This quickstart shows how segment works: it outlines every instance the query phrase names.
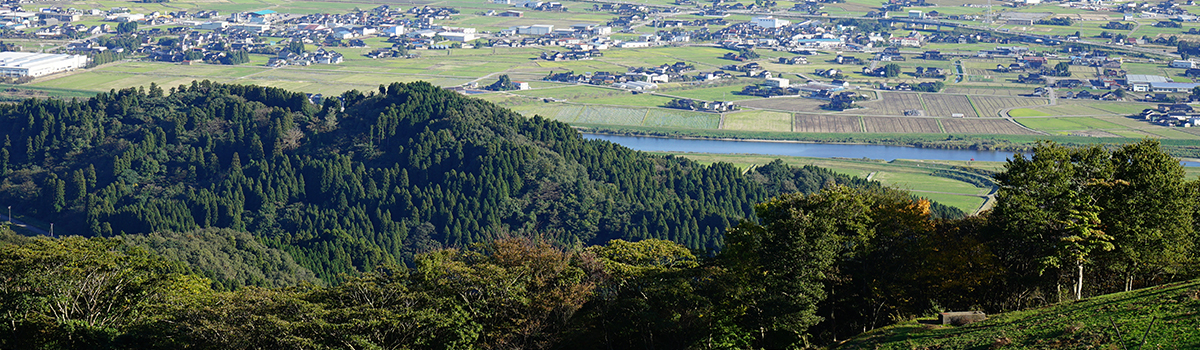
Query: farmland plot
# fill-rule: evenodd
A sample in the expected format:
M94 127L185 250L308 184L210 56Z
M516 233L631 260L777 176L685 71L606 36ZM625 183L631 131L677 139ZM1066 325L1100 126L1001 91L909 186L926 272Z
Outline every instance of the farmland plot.
M1070 105L1058 104L1060 105L1038 107L1030 109L1052 116L1093 115L1106 114L1106 112L1096 109L1091 108L1085 105Z
M722 129L736 130L779 131L787 132L792 131L794 122L792 114L772 111L753 110L727 114L724 115L724 120L721 126Z
M565 105L558 108L558 113L552 116L555 120L571 123L577 122L579 117L584 110L584 106L572 105Z
M676 127L700 129L716 129L720 121L720 115L713 113L694 112L678 110L651 108L646 115L644 125L649 126L657 126Z
M581 113L575 121L579 123L607 124L630 125L640 125L646 115L646 109L596 106L584 106Z
M941 122L944 128L947 133L978 134L1011 134L1015 135L1028 134L1038 134L1005 119L954 119L942 119Z
M810 112L821 111L819 106L826 103L826 101L804 98L770 98L768 99L759 99L744 101L739 101L735 103L738 105L757 108L775 109L799 112Z
M999 111L1010 108L1045 105L1048 103L1046 99L1032 98L998 97L988 96L969 96L969 98L977 110L980 117L999 117Z
M928 94L921 94L921 97L924 101L927 108L925 115L950 117L954 114L962 114L966 117L979 117L968 98L964 95Z
M796 114L794 131L799 132L830 133L845 133L862 132L862 127L860 121L860 117L854 116L811 114Z
M1151 103L1140 103L1118 102L1096 102L1087 104L1089 107L1122 116L1138 114L1148 108L1157 108L1157 104Z
M1009 89L985 87L977 87L958 85L952 87L948 87L943 90L943 93L952 94L981 95L992 95L1017 96L1030 93L1030 89Z
M540 116L565 122L566 121L558 118L558 114L562 108L562 106L554 105L546 106L548 105L524 105L520 106L515 106L507 107L527 117Z
M905 118L899 117L862 117L865 124L865 131L869 133L942 133L941 129L938 124L937 119L931 118L915 118L909 117Z
M924 109L917 94L913 93L879 92L880 100L862 102L858 103L869 110L865 112L858 110L852 110L852 112L875 115L894 115L903 116L905 110L920 110Z

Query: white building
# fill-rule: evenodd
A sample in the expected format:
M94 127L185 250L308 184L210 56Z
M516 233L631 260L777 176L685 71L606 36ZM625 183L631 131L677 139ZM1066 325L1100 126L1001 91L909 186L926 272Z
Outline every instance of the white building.
M767 86L783 88L788 88L790 84L789 80L784 78L767 78L765 84Z
M145 14L123 13L115 16L114 20L118 22L132 22L141 21L145 20Z
M543 35L551 33L554 29L554 25L530 25L528 34L535 35Z
M227 22L206 22L195 26L195 29L204 30L214 30L227 28L226 27L230 24Z
M837 38L816 38L814 39L799 39L794 42L796 46L810 48L818 48L825 49L841 47L845 45L843 39Z
M382 29L381 34L389 36L400 36L405 34L405 28L402 24L389 27L385 27Z
M1132 91L1141 92L1151 91L1151 84L1159 84L1171 82L1171 80L1164 76L1128 74L1126 78L1127 85L1130 85Z
M1169 66L1173 68L1179 68L1190 69L1196 67L1196 62L1189 60L1173 60Z
M248 32L262 33L267 31L271 28L269 24L246 23L230 24L227 28L233 29L237 29L244 30Z
M86 56L19 52L0 52L0 76L11 77L31 76L35 77L82 68L86 66L88 60Z
M613 87L637 91L645 91L659 88L657 84L646 82L624 82L622 83L617 83L612 85Z
M909 11L908 12L908 17L911 18L923 18L923 12L918 10L911 10Z
M767 16L765 17L754 17L751 22L756 25L760 27L767 28L778 28L786 26L790 24L790 21L781 19L778 19L771 16Z
M529 26L515 26L509 28L512 30L517 34L526 35L544 35L549 34L554 31L553 25L531 25Z
M441 32L437 34L450 41L460 42L464 42L471 41L476 39L476 35L471 33L447 32Z

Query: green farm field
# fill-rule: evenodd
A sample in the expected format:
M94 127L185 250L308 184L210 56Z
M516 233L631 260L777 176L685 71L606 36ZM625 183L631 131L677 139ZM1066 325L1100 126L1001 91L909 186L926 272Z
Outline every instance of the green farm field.
M1086 117L1067 117L1065 118L1025 118L1017 119L1018 122L1031 129L1049 131L1081 130L1094 129L1120 129L1125 128L1120 125L1094 118Z
M604 50L603 55L589 60L548 62L535 59L541 52L565 50L559 47L484 48L410 51L416 58L371 59L363 55L377 48L392 46L381 37L369 37L364 48L335 48L345 56L343 64L276 68L263 67L268 55L251 55L253 63L239 66L186 65L132 60L40 79L22 86L56 96L85 96L89 93L156 83L168 87L205 79L226 83L255 84L329 95L352 89L368 92L391 82L427 81L437 86L456 86L471 82L488 86L501 75L531 84L532 90L475 95L527 115L537 114L577 125L669 129L682 133L778 133L779 137L801 139L811 137L848 142L862 138L898 140L956 135L1014 140L1012 136L1023 135L1022 140L1063 135L1091 136L1097 141L1124 138L1158 137L1191 140L1200 139L1200 132L1174 130L1123 118L1155 104L1057 100L1057 105L1047 105L1048 99L1028 97L1033 85L1013 83L1019 73L996 73L995 65L1012 63L1012 58L982 59L974 56L975 51L997 47L994 43L957 44L931 43L919 49L903 49L907 60L894 62L903 68L900 76L888 79L864 76L859 65L843 65L830 62L838 54L870 61L874 53L825 51L807 57L812 64L778 65L777 58L799 55L785 50L758 49L756 62L775 75L799 83L806 80L829 81L813 74L813 70L841 69L856 91L873 99L859 103L863 108L837 112L820 109L823 100L803 98L762 98L737 94L743 87L765 82L730 70L738 78L707 83L671 81L652 93L634 94L620 89L542 81L551 72L625 72L631 68L685 62L701 72L750 63L720 58L731 51L710 42L676 43L648 48ZM526 10L521 18L482 16L484 11L513 9L512 5L476 0L424 0L387 4L404 8L427 5L454 7L461 12L436 24L477 28L481 32L494 31L516 25L551 24L560 27L580 23L604 23L616 17L614 13L590 10L595 3L570 0L561 2L572 10L561 13ZM105 9L122 6L138 12L214 9L224 13L270 9L283 13L345 13L355 8L366 9L384 4L372 1L208 0L176 0L169 3L142 3L102 0L70 1L72 7ZM742 110L724 115L661 108L674 98L736 102ZM992 25L1015 33L1056 34L1077 29L1086 37L1100 34L1102 21L1080 21L1073 27ZM941 81L948 85L942 93L882 92L872 90L871 85L926 82ZM1177 69L1141 58L1129 60L1125 65L1130 74L1157 74L1182 80ZM911 8L927 12L935 9L944 14L981 14L985 9L964 4L986 5L986 0L949 0L934 7ZM879 8L878 0L851 0L826 6L825 12L858 16ZM911 72L917 67L936 67L954 70L962 63L964 82L954 73L943 79L916 78ZM1152 28L1153 21L1139 19L1140 28L1129 34L1164 35L1200 26L1186 22L1184 29ZM1112 15L1046 5L998 10ZM966 55L952 60L924 60L911 55L926 49ZM638 35L664 29L641 24L612 38L635 41ZM662 15L685 20L706 18L688 13L692 6L678 6L684 13ZM1073 77L1095 77L1093 67L1072 66ZM756 14L733 13L725 19L731 23L745 22ZM634 3L675 7L674 0L639 0ZM1027 130L1002 117L1007 112L1038 132ZM916 29L930 35L933 31L896 25L889 30L898 33ZM904 118L905 110L921 110L918 118ZM1051 53L1055 48L1031 45L1034 51ZM801 22L797 13L783 13L778 16ZM288 39L268 36L264 40L275 44ZM724 26L708 26L709 31L718 31ZM86 23L98 22L99 18L85 18ZM948 119L960 114L967 118Z
M724 115L723 129L740 130L769 131L792 131L792 114L772 111L744 111Z
M1051 114L1044 112L1028 108L1018 108L1018 109L1009 110L1008 114L1012 117L1032 117L1051 116Z
M871 175L871 179L879 181L886 186L912 191L916 195L925 197L943 204L958 208L968 213L973 213L981 207L991 188L980 188L965 182L931 175L933 169L927 165L936 163L931 162L921 168L913 161L895 161L891 162L780 156L756 155L740 155L685 153L672 153L707 164L718 162L730 163L743 170L753 166L765 164L777 159L794 166L813 165L827 168L836 172L852 176L865 177ZM1000 167L1002 163L988 162L972 162L988 169L994 169Z

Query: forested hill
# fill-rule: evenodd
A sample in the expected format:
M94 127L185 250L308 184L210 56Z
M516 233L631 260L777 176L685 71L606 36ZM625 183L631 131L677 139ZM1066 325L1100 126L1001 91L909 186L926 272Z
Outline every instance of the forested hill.
M0 201L27 204L13 209L59 224L55 227L67 233L100 236L168 231L183 232L212 227L252 232L269 246L286 250L299 263L328 281L343 272L364 271L380 263L410 259L414 254L448 246L463 246L504 236L540 235L569 246L593 245L613 239L667 238L699 251L721 247L723 231L740 219L753 217L752 205L782 192L810 192L833 183L873 187L880 185L813 167L790 168L776 161L745 175L729 164L702 165L679 157L649 155L604 141L587 141L566 124L539 118L527 118L484 101L464 97L423 82L391 85L366 93L351 91L313 106L303 94L274 88L217 84L204 81L165 90L157 86L108 92L86 100L30 100L0 107L0 130L5 138L0 154ZM935 206L935 213L962 215L956 210Z

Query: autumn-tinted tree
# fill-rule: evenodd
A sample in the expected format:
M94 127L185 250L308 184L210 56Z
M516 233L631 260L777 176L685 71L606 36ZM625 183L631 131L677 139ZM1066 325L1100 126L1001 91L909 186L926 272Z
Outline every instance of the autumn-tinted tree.
M182 267L114 239L72 237L63 239L38 239L27 243L0 246L0 316L0 348L85 348L112 347L122 344L137 343L145 334L137 331L158 322L160 315L155 310L207 290L208 282L197 276L181 274Z

